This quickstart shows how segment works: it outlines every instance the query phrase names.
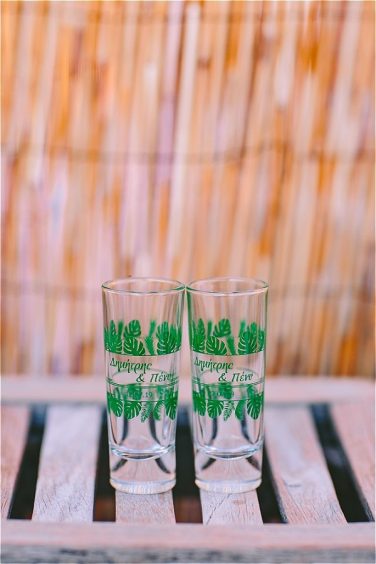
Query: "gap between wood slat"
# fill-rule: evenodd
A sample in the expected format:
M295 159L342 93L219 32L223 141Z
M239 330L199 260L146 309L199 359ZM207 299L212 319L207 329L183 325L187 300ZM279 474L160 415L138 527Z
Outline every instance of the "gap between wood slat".
M29 408L25 406L16 407L4 406L1 411L1 443L2 447L1 466L1 514L2 518L8 517L12 501L15 486L20 467L23 452L29 424L30 414Z
M101 420L101 409L96 406L79 406L53 406L48 409L46 420L46 427L42 446L39 473L34 504L33 521L70 521L74 522L85 521L92 521L93 517L94 493L98 446Z
M366 511L371 518L375 519L375 436L374 405L370 402L360 402L358 403L349 403L334 405L331 408L331 413L339 436L351 466L359 492L361 498Z
M314 427L308 408L304 407L273 407L266 408L266 441L271 469L276 489L276 493L282 516L286 521L293 524L316 523L345 523L346 521L339 504Z

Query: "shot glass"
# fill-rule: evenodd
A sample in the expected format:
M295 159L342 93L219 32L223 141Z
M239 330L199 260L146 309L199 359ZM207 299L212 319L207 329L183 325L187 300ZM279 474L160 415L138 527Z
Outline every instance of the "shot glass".
M110 465L110 482L115 489L131 493L147 494L167 491L175 485L175 438L178 397L179 366L182 335L182 314L185 286L178 281L155 278L128 278L106 282L102 285L104 328L105 365L107 393L107 407Z
M206 490L227 493L245 492L257 488L261 482L263 438L263 414L267 301L268 284L260 280L244 278L212 278L193 282L187 286L188 311L191 363L196 485Z

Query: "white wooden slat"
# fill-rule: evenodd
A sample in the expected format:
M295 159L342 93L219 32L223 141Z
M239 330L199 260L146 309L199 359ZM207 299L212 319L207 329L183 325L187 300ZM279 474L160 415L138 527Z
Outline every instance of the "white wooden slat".
M370 402L335 404L331 407L331 411L338 434L349 461L358 487L359 493L366 511L371 518L375 518L375 411L374 404Z
M117 491L116 494L116 522L132 524L143 524L147 525L156 524L171 524L175 523L175 516L173 502L172 492L168 492L157 494L150 494L146 495L138 494L129 494Z
M94 494L98 448L101 420L101 408L97 406L53 406L48 408L44 435L41 452L37 485L32 520L37 521L65 521L72 522L91 521L93 517Z
M329 525L299 526L288 526L272 524L234 527L222 526L205 527L197 524L182 524L145 527L141 525L124 525L116 523L79 523L75 524L41 523L26 521L5 521L2 528L2 562L133 562L252 562L256 563L307 562L334 562L347 563L374 562L374 523L351 523L334 527Z
M200 494L203 519L203 525L221 525L240 524L244 525L251 524L262 524L262 519L257 495L256 491L252 491L239 494L222 494L200 490Z
M288 522L293 524L334 523L345 523L346 521L339 504L314 427L313 421L308 408L298 406L290 407L286 406L280 407L269 406L265 412L266 445L278 501L283 518Z
M30 412L28 407L24 406L4 406L1 410L1 448L2 452L1 457L1 514L2 518L8 517L17 478L19 471L28 430Z

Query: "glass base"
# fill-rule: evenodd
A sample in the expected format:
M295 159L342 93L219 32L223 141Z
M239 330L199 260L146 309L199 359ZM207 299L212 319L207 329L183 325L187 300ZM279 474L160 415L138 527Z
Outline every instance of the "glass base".
M117 452L110 448L110 483L116 490L128 493L137 494L146 494L163 493L173 488L176 482L175 469L175 452L173 448L168 449L165 453L160 456L151 456L147 458L143 458L127 456L123 454L120 457L117 450Z
M196 479L195 481L198 487L205 490L220 493L242 493L254 490L261 485L262 461L262 448L250 453L246 456L226 458L212 455L201 449L197 449L195 459Z

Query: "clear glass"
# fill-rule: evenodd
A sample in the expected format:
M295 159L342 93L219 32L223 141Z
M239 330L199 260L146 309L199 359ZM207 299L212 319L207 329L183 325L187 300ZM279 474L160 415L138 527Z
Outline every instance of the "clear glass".
M193 282L187 286L187 290L191 360L196 483L200 488L225 493L243 492L255 489L260 485L262 468L264 385L267 301L268 285L261 280L242 278L214 278Z
M175 438L178 397L179 364L182 334L182 314L184 295L184 284L172 280L145 278L129 278L107 282L102 285L108 423L110 462L110 482L115 489L131 493L157 493L169 490L175 485Z

